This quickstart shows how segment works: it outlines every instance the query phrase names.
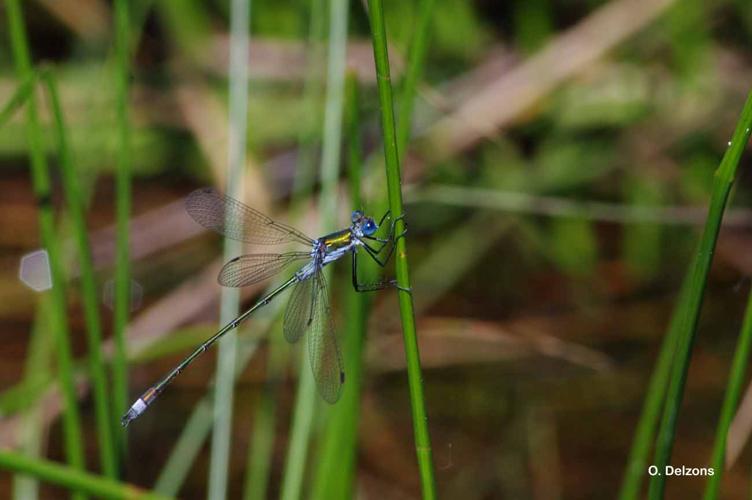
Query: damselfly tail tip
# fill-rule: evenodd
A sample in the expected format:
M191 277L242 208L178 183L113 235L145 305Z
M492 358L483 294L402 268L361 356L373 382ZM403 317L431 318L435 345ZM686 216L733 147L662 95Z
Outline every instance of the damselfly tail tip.
M121 423L122 427L127 427L132 420L134 420L140 416L146 408L147 406L140 397L129 409L125 415L121 419Z

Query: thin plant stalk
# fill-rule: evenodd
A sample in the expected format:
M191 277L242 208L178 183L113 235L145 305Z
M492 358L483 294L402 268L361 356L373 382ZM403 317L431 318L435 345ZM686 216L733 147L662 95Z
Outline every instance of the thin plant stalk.
M639 496L643 479L646 475L649 456L655 436L666 391L670 378L673 360L682 319L685 315L684 310L690 283L689 279L685 278L679 295L650 380L628 458L622 483L619 494L619 500L636 500Z
M333 0L330 5L327 77L324 122L324 136L322 144L320 210L323 228L333 228L336 222L337 196L337 184L339 172L341 138L342 132L342 112L344 100L344 87L347 34L348 2L344 0ZM282 485L281 496L284 500L295 500L301 497L309 444L318 396L308 360L305 355L301 355L300 361L298 389L293 413L291 433Z
M287 360L285 343L281 330L281 322L277 321L268 338L267 369L266 367L267 380L261 390L254 415L254 421L249 445L243 499L248 500L262 500L269 497L268 492L268 487L274 444L277 402L277 394L284 376Z
M3 107L0 113L0 128L2 128L5 124L23 104L25 104L31 93L34 90L37 79L36 74L32 71L26 79L19 84L12 96Z
M24 371L24 383L33 386L43 385L51 378L50 367L52 363L52 346L48 341L46 329L49 323L50 297L47 295L42 297L35 313L35 318L30 337ZM24 410L19 433L21 445L24 455L30 458L37 458L41 456L45 437L47 433L43 419L43 405L35 404ZM19 500L25 500L38 498L39 483L36 478L29 476L15 475L13 479L13 498Z
M110 401L104 361L102 353L102 330L99 312L92 256L84 214L81 192L71 155L57 87L49 71L42 71L41 77L49 96L55 127L63 185L73 225L79 259L81 290L89 351L88 357L95 409L95 415L101 467L105 476L113 479L117 477L117 457L115 449L113 429L109 408Z
M68 488L79 496L83 494L90 495L101 498L116 499L128 499L157 500L167 498L145 490L132 485L121 483L85 472L81 470L50 461L34 459L25 456L8 450L0 450L0 468L11 471L36 477L46 482Z
M436 492L430 436L427 421L414 311L413 298L410 289L409 264L407 258L406 237L397 238L395 256L395 273L400 290L398 295L404 340L416 451L423 498L432 499L436 497ZM389 63L386 39L386 31L381 0L369 0L368 4L377 77L383 136L387 186L390 210L396 221L395 234L400 235L405 229L404 221L400 217L403 213L400 171L400 160L397 144Z
M55 224L51 198L51 183L49 171L45 156L38 114L36 96L31 91L27 103L27 130L31 160L31 174L34 193L37 203L42 245L48 252L53 287L50 293L52 297L52 306L50 310L50 327L56 346L60 388L63 400L63 429L66 459L73 468L81 470L85 469L85 463L82 445L83 441L73 373L73 362L67 318L67 308L64 275L59 244L54 228ZM34 78L21 8L18 0L6 0L11 46L19 80L26 81Z
M420 0L418 7L418 17L416 22L415 33L410 46L408 57L408 62L401 85L401 91L398 99L399 113L397 120L397 145L400 159L404 158L406 147L409 140L412 121L412 116L415 104L418 83L423 74L430 38L430 29L436 0Z
M315 181L318 152L323 77L322 70L324 58L325 14L327 9L322 0L310 0L310 8L309 31L307 41L308 52L306 74L303 91L302 100L306 118L299 133L299 149L297 165L293 181L292 196L292 205L297 207L299 200L311 194Z
M115 47L115 60L116 122L118 145L116 160L116 233L113 330L114 348L112 360L114 427L121 430L118 434L120 453L125 454L127 441L125 429L119 427L120 416L124 414L128 406L128 379L127 352L125 332L129 314L130 300L129 237L129 220L131 209L131 182L130 178L131 160L131 133L128 109L128 84L130 60L129 32L130 28L129 13L129 2L125 0L114 0Z
M737 408L744 385L746 373L752 347L752 292L750 292L742 327L733 359L725 396L722 406L710 464L714 471L713 475L709 477L704 496L705 500L713 500L718 498L721 482L725 468L725 462L727 439L730 426Z
M229 121L228 168L225 192L236 199L243 199L243 174L246 158L248 91L249 29L251 0L232 0L230 16L229 105ZM234 376L237 353L237 333L233 331L224 336L219 342L217 363L214 408L214 421L212 438L208 493L209 498L225 498L227 493L232 423ZM220 317L221 324L227 324L237 316L240 302L240 290L233 288L223 288L221 292ZM228 261L241 253L242 247L241 243L225 237L224 246L224 260Z
M726 203L734 181L740 158L749 140L752 123L752 93L749 93L732 138L720 164L715 173L708 215L691 271L691 280L684 317L681 324L671 381L667 392L666 405L660 427L656 448L654 464L661 472L670 461L676 430L676 426L681 403L705 288ZM665 473L651 477L648 497L652 500L663 499L666 479Z
M368 295L354 292L347 286L345 296L347 324L343 342L343 355L348 386L341 399L331 410L325 429L317 463L317 468L311 499L344 499L352 497L355 474L356 448L363 365L363 349L366 331ZM362 148L360 138L360 122L358 104L358 84L356 75L352 73L347 75L346 92L345 120L347 133L348 172L351 207L357 208L362 207L360 187L362 164ZM364 281L375 281L377 275L369 261L363 268L369 276Z
M312 192L315 180L319 139L318 119L321 114L322 72L324 53L325 22L327 9L321 0L310 0L308 43L309 54L303 93L303 104L308 118L302 127L299 137L299 154L293 182L291 206L290 213L297 215ZM272 331L268 346L268 358L266 370L267 381L261 392L257 408L254 414L254 420L248 453L244 494L245 500L250 500L267 498L267 494L274 440L274 430L277 404L276 381L282 379L289 357L280 331ZM303 367L303 375L307 373Z

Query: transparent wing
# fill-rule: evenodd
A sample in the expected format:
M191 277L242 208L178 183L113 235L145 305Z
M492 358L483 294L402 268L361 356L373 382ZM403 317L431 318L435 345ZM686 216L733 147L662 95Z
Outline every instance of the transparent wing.
M190 193L186 199L186 209L193 219L203 226L233 239L254 244L278 244L290 242L296 242L308 245L313 245L314 241L303 233L289 226L277 222L237 200L219 193L214 188L202 188Z
M333 320L329 306L326 282L323 273L318 272L309 280L314 282L314 308L313 318L308 335L308 345L309 359L319 392L325 401L331 404L335 403L339 398L345 377L341 355L337 343Z
M309 252L292 252L282 254L251 254L245 255L232 259L225 264L219 273L218 280L221 285L228 287L242 287L265 280L275 275L291 263L310 258Z
M314 310L313 295L315 283L311 277L300 281L296 284L290 296L283 320L283 332L285 337L288 342L293 343L297 342L302 336L312 323Z

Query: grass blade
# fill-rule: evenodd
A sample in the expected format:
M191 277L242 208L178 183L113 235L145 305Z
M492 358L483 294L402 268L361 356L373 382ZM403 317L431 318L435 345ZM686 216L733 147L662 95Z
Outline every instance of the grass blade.
M13 115L27 100L34 89L37 78L32 72L17 88L14 93L5 105L0 112L0 128L4 126L5 124Z
M336 189L339 171L342 124L342 113L344 98L344 84L347 35L348 5L347 0L335 0L330 3L330 14L326 92L322 154L320 206L322 217L321 223L324 228L334 228L336 221L337 195ZM286 500L299 499L301 495L310 438L318 396L307 357L301 353L298 389L293 413L292 426L283 479L281 497Z
M130 177L131 159L130 128L128 108L128 82L130 62L129 29L129 3L125 0L115 0L114 5L115 39L115 75L117 130L118 140L116 184L116 244L114 290L114 312L113 325L114 351L112 360L114 415L115 428L121 430L118 434L121 453L126 453L126 430L119 427L120 418L128 407L128 375L125 330L129 315L130 281L129 258L129 239L128 230L131 207L131 194Z
M654 463L660 472L664 470L670 459L676 430L676 426L700 312L706 283L723 215L741 156L749 140L752 123L752 93L749 93L732 138L714 177L708 216L703 231L693 265L690 270L691 278L684 317L681 323L675 360L656 447ZM663 498L665 487L665 473L651 477L649 492L649 499L654 500Z
M641 486L648 463L648 457L650 453L658 424L666 390L670 380L673 359L676 348L681 322L685 315L684 307L689 289L689 280L685 278L681 291L678 298L652 374L650 380L640 417L636 428L619 495L619 500L636 500L639 496Z
M707 500L712 500L718 498L722 478L724 473L727 438L730 426L737 408L745 379L746 371L752 347L752 292L749 296L743 324L733 359L726 391L716 432L716 436L710 466L714 471L714 475L709 477L704 497Z
M48 251L53 286L51 293L53 305L50 309L50 326L56 346L60 387L64 402L63 427L66 457L69 464L75 469L83 470L85 466L81 425L76 396L70 338L67 322L67 309L65 287L65 278L63 270L59 243L54 230L54 215L51 203L51 183L49 170L46 162L37 108L36 96L30 91L27 103L27 129L31 159L31 173L34 193L37 203L42 246ZM6 2L12 51L17 74L20 80L27 81L33 78L30 56L21 8L18 0L7 0Z
M268 338L268 350L266 374L267 380L261 391L254 417L254 424L250 439L243 499L248 500L262 500L268 497L268 485L271 468L274 444L277 402L277 395L280 383L284 378L285 371L287 364L287 350L281 329L281 322L277 321Z
M401 91L399 98L399 115L397 121L397 144L400 158L404 158L407 144L409 140L418 82L423 74L430 38L429 34L436 0L421 0L418 9L418 18L416 23L415 34L411 43L408 62L403 79Z
M249 35L250 13L251 5L250 0L232 0L230 18L231 22L229 76L229 118L228 171L225 190L228 195L243 200L243 173L246 160L246 142L247 136ZM237 333L232 331L219 341L214 404L214 419L209 476L208 498L226 498L232 424L234 376L237 353ZM240 293L239 289L223 288L221 292L220 323L227 324L237 315L240 301ZM241 253L242 245L238 242L225 237L224 246L224 260L228 261Z
M97 497L113 499L132 499L137 498L145 500L156 500L168 498L141 489L131 485L120 483L53 462L49 461L31 459L20 454L6 450L0 450L0 468L37 477L47 482L65 487L75 492L92 495Z
M410 289L409 266L407 259L406 241L404 237L398 239L395 255L395 271L398 284L403 289L399 293L399 301L404 339L416 450L423 497L431 499L436 497L436 492L431 444L424 398L412 294L406 291ZM369 0L368 3L377 76L383 136L388 195L391 212L395 218L403 213L399 156L397 145L389 64L386 40L386 33L381 0ZM405 228L403 220L398 219L395 229L395 234L400 234Z
M44 296L41 301L36 311L25 364L23 383L33 387L45 385L52 376L50 369L53 357L51 344L47 341L46 326L49 322L50 306L49 296ZM41 456L46 433L43 419L43 405L35 404L29 408L25 409L19 438L24 455L30 458L37 458ZM38 498L39 484L35 477L16 475L13 479L13 498L19 500L28 500Z
M346 329L343 342L343 355L348 386L341 399L331 410L327 420L319 455L313 489L312 499L343 499L352 497L355 474L355 465L363 363L363 351L366 329L368 295L355 292L346 286ZM356 75L351 73L347 76L345 117L348 140L347 144L351 206L355 208L362 207L360 192L360 184L362 165L362 150L360 138L360 122L358 104L358 85ZM364 282L376 282L373 262L363 259Z
M91 249L87 231L81 192L76 173L74 169L58 92L53 77L49 71L43 71L40 76L47 89L54 119L62 177L62 182L73 224L79 260L82 298L89 351L89 371L92 381L94 405L101 466L105 476L113 479L117 477L117 458L115 450L113 428L109 410L110 401L102 348L102 331Z

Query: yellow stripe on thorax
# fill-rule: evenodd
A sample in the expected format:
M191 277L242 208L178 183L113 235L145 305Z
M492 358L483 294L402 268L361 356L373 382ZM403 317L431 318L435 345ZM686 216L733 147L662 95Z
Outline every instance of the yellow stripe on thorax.
M351 241L351 235L350 231L344 231L340 234L336 234L329 237L324 240L326 246L338 248L339 247L348 245Z

